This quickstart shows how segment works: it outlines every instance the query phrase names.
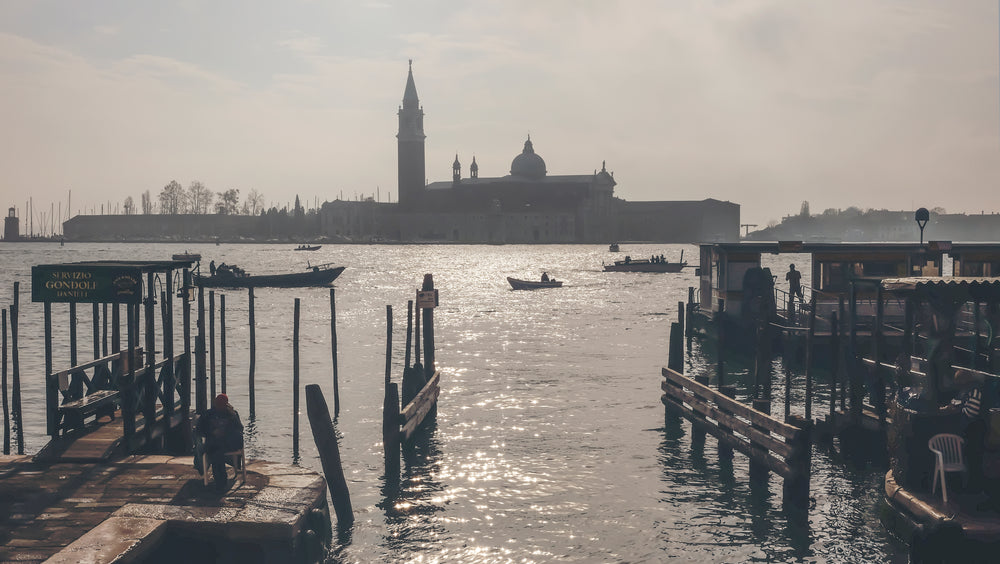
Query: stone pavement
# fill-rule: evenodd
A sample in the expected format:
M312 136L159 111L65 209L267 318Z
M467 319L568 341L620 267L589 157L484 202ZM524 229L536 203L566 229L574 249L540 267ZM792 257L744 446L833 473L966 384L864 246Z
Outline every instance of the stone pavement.
M0 562L123 562L142 562L156 550L162 552L165 544L173 544L173 554L182 555L188 538L197 538L203 547L207 543L221 551L241 550L260 562L299 560L322 549L304 544L329 541L329 513L327 508L325 479L314 472L293 466L252 461L248 464L247 483L230 480L230 490L223 495L216 494L211 483L207 488L193 466L191 457L151 456L131 456L111 463L39 463L26 456L0 456Z

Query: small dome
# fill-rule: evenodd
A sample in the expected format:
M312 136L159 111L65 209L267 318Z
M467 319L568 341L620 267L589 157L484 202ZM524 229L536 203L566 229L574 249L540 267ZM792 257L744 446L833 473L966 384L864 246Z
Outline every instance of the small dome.
M511 174L528 178L537 179L544 177L546 174L546 168L544 160L539 155L535 153L529 136L524 145L523 152L514 158L511 165Z

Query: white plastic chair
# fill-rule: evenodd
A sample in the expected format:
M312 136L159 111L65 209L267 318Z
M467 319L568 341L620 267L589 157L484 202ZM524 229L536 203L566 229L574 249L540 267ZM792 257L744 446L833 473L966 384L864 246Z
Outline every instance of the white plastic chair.
M957 435L944 433L935 435L928 442L929 449L934 453L936 458L932 488L932 496L936 491L936 486L939 480L942 487L943 502L948 503L945 474L947 472L962 472L964 481L967 475L967 470L963 456L964 439Z
M225 453L224 455L229 463L234 467L234 479L242 473L242 483L246 484L246 463L243 448L235 451ZM202 453L202 459L203 477L205 486L209 486L210 469L207 457L207 453Z

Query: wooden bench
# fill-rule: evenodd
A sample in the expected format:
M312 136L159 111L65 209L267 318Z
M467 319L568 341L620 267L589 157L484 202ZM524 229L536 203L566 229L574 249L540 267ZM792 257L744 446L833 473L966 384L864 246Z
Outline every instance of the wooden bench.
M109 415L113 421L120 393L116 390L98 390L77 400L68 402L59 406L59 411L65 418L63 428L68 429L83 429L86 418L93 415L99 418L104 415Z

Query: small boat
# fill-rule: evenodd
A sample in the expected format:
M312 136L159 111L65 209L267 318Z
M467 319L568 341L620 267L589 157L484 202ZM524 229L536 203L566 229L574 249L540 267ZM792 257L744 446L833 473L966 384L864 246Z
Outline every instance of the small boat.
M304 272L280 274L260 275L250 275L239 269L228 267L217 269L215 274L211 276L204 276L196 275L194 281L196 285L204 287L238 288L259 287L308 287L327 286L335 280L344 270L343 266L334 267L329 264L311 266Z
M627 255L624 260L616 261L612 264L606 264L603 268L605 272L635 272L658 273L678 273L688 265L683 259L683 250L679 262L669 262L662 258L654 260L648 259L633 259Z
M613 243L609 245L609 251L612 252L618 252L620 251L619 244L617 243Z
M558 281L554 279L546 281L532 281L516 279L511 277L506 277L513 290L528 290L544 288L551 288L562 287L564 281Z
M313 246L302 244L297 247L293 250L300 251L315 251L320 249L322 245L313 245Z
M172 260L183 261L192 261L197 262L201 260L201 255L198 253L189 253L185 251L184 253L176 253L172 255Z

